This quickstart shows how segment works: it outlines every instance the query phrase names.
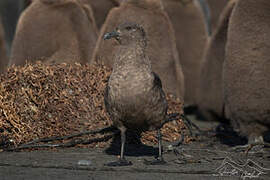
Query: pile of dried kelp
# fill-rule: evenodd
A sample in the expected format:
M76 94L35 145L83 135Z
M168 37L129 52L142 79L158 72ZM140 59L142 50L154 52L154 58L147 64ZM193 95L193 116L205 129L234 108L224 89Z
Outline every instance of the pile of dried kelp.
M7 72L0 75L0 149L6 147L15 147L37 139L55 136L65 136L85 131L95 130L110 126L112 124L105 111L103 100L103 94L105 86L111 71L110 69L102 65L82 65L78 64L68 65L70 64L45 65L40 62L35 64L28 64L22 67L10 67ZM168 123L162 128L163 138L168 141L173 141L180 137L185 127L181 120ZM82 141L82 139L90 139L94 137L103 137L104 133L100 135L90 135L78 137L73 141L78 141L91 147L103 147L110 143L109 138L105 139L100 142ZM182 113L182 103L168 94L169 108L169 113L175 112ZM147 132L142 135L142 142L148 144L156 141L154 132ZM67 139L59 139L61 143L67 142Z

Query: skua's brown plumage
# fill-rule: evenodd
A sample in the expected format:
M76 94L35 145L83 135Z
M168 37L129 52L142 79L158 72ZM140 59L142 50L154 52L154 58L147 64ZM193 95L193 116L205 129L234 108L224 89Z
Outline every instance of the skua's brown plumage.
M162 4L160 0L126 0L121 3L120 7L113 8L108 15L106 21L101 30L91 63L95 61L101 62L110 67L113 67L113 58L117 43L113 41L104 42L102 35L124 22L135 22L143 26L147 36L148 45L146 49L146 53L150 60L153 70L158 74L163 83L164 91L167 93L171 93L181 99L183 98L184 92L184 79L180 62L178 53L176 47L174 31L169 18L166 12L164 12Z
M115 38L119 44L117 47L116 54L114 58L113 71L109 79L105 92L105 106L107 111L115 126L119 128L121 132L121 138L122 142L121 151L121 157L119 162L110 163L109 165L128 165L131 163L124 159L124 148L126 136L126 130L130 129L135 131L142 132L150 129L158 131L159 149L159 157L158 162L163 162L161 150L161 138L160 129L167 119L167 112L168 106L165 95L163 91L161 81L158 76L152 70L150 61L148 56L146 53L147 42L145 32L142 26L130 22L119 25L113 32L105 34L104 39Z

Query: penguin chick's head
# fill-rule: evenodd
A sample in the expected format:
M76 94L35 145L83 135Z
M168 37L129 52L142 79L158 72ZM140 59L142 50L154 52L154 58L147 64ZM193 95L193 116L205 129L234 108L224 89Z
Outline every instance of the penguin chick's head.
M106 33L104 36L104 40L114 38L122 45L127 45L131 44L135 42L143 42L144 45L146 45L145 34L143 27L135 23L130 23L130 22L128 23L124 23L118 26L114 31Z

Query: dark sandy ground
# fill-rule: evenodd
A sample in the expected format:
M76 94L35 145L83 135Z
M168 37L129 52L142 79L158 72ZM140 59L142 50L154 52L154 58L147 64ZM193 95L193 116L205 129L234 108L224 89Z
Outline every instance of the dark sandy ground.
M51 151L13 152L0 152L0 180L62 180L71 179L77 180L108 179L117 180L126 179L130 180L137 179L182 179L191 180L234 179L270 179L270 149L263 149L263 151L251 152L246 156L244 153L232 151L232 147L226 144L239 141L233 137L227 136L221 136L222 142L218 137L203 137L199 140L186 145L181 145L173 150L167 147L171 144L165 143L164 148L164 158L168 164L162 165L144 165L144 159L151 160L158 150L156 147L132 145L127 146L127 159L132 161L133 165L126 167L110 167L104 166L105 163L116 160L116 154L119 153L119 144L113 145L109 149L82 149L78 148L58 149L55 151ZM201 129L211 129L208 127L215 127L218 123L208 122L195 122Z

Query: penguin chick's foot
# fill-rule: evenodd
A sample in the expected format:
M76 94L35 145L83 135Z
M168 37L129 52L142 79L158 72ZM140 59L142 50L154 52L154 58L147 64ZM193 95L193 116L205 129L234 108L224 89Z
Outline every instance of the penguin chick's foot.
M257 142L249 144L248 143L248 147L245 152L247 154L249 151L256 152L254 153L258 152L263 151L264 148L270 148L270 143L262 142Z
M127 159L119 159L118 161L112 162L105 164L105 166L117 167L118 166L128 166L132 165L132 162L130 161L125 160Z
M257 137L254 138L254 137L251 138L250 136L249 139L248 144L240 146L237 146L233 148L233 151L238 151L236 152L243 151L247 154L251 151L251 152L256 153L262 151L263 151L264 146L265 147L270 147L270 143L268 143L264 142L263 137L261 136Z

